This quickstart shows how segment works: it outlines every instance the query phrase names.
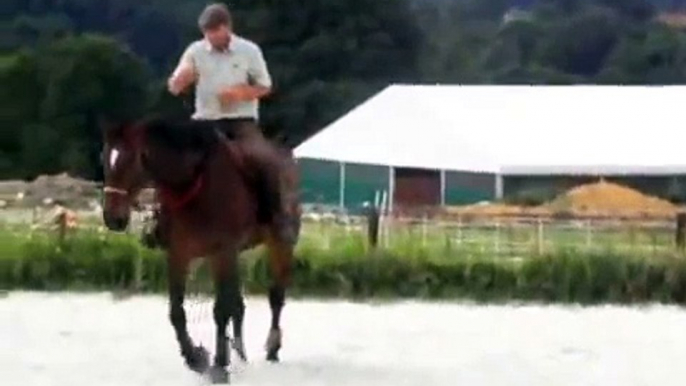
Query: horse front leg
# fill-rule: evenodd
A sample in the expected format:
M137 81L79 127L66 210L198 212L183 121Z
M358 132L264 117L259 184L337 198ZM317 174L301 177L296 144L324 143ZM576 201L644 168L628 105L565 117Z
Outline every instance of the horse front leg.
M169 309L169 317L174 330L181 354L184 359L187 366L193 371L199 373L203 373L209 368L209 353L201 346L194 346L187 329L186 313L184 307L186 273L188 268L187 263L181 263L182 259L169 258L168 271L169 272L168 279Z
M245 305L243 295L240 288L240 279L237 273L236 279L232 283L231 319L233 330L233 336L232 347L236 352L241 360L245 362L247 361L247 356L243 338L243 324L245 312Z
M235 251L231 250L213 258L213 268L216 290L216 295L213 313L216 327L216 348L214 364L211 370L211 378L214 383L226 383L230 380L227 368L231 362L230 349L226 332L229 320L233 318L236 350L241 358L245 360L245 352L242 342L242 325L245 306L240 291L240 278L237 261L238 255Z

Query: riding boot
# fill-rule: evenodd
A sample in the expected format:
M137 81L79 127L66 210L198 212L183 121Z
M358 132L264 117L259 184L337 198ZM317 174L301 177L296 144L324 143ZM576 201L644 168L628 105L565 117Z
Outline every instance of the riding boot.
M284 192L281 183L279 170L273 165L266 167L263 176L265 181L263 192L265 192L262 202L262 206L267 209L266 214L268 222L274 226L280 239L285 242L290 243L293 237L293 232L290 219L284 203Z
M254 152L251 160L254 167L257 172L255 180L255 191L257 196L258 204L257 214L258 222L264 225L271 224L277 231L277 235L283 242L291 243L294 237L294 232L291 220L284 202L284 193L281 181L281 164L274 154L270 154L265 151L261 152Z
M148 248L153 249L167 246L166 231L164 228L164 220L161 208L160 210L155 210L153 217L152 226L146 229L143 234L142 239L143 244Z
M267 141L256 124L252 123L238 124L234 129L234 133L244 149L246 158L253 169L257 172L254 181L254 189L258 202L257 216L258 222L264 225L271 224L277 231L277 237L288 243L292 242L295 236L294 223L287 212L283 197L284 193L281 182L281 170L283 163L275 147Z
M158 219L158 213L159 212L155 211L150 225L144 227L141 237L141 241L144 246L150 249L154 249L160 246L159 238L160 232L160 227Z

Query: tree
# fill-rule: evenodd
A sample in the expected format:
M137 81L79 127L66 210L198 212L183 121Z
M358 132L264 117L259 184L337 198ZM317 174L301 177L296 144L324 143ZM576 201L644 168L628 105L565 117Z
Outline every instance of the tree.
M0 71L4 87L0 101L10 129L2 140L3 164L22 165L21 177L29 178L41 173L67 171L77 175L92 178L98 175L99 150L101 146L99 122L101 118L121 121L141 116L148 109L150 76L145 63L123 45L109 38L92 35L84 35L77 37L69 37L59 40L48 46L41 45L34 50L9 56L4 59Z
M603 83L650 84L681 84L686 83L686 36L682 34L664 27L655 26L643 36L626 36L608 60L607 66L598 76L598 82Z

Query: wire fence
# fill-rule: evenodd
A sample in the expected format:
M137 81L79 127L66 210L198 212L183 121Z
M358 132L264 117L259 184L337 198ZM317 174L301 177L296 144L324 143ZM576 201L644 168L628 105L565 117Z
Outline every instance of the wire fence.
M626 253L637 253L646 255L670 253L684 250L686 219L682 218L681 226L678 219L575 218L548 218L468 216L462 218L394 217L381 214L376 237L379 247L387 249L414 248L465 250L479 253L513 257L539 255L562 249L572 249L591 252L612 251ZM303 218L301 241L325 250L338 247L342 244L354 242L370 244L370 217L308 213ZM36 230L56 229L55 221L58 210L35 210L4 211L0 224L3 231L26 233ZM79 213L78 228L99 228L105 232L100 211ZM128 233L139 234L151 218L151 213L134 211Z
M540 255L563 249L571 249L589 252L612 251L626 253L637 253L645 255L671 253L684 250L677 233L685 231L679 228L676 220L576 219L524 218L484 218L473 220L440 220L425 218L400 219L388 217L381 219L378 234L378 246L387 249L409 247L462 249L487 254L510 257ZM370 238L369 220L363 218L309 221L305 224L302 238L315 243L322 248L333 248L341 239Z

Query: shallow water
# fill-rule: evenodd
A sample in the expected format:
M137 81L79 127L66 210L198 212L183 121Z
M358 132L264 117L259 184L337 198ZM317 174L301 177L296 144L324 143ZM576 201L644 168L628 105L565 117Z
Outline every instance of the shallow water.
M231 383L237 385L545 385L682 385L686 376L686 311L677 307L657 306L638 308L616 307L481 306L464 304L410 302L380 305L288 300L283 316L284 346L281 352L282 362L275 365L266 362L262 348L269 324L269 309L265 298L248 298L245 332L249 361L246 365L236 361ZM0 339L4 348L0 353L0 384L9 386L146 385L199 385L207 382L183 367L167 316L166 298L153 296L116 301L108 294L68 294L12 293L0 301ZM197 306L189 307L192 334L211 336L211 306L205 305L203 315ZM202 314L202 324L192 319Z

